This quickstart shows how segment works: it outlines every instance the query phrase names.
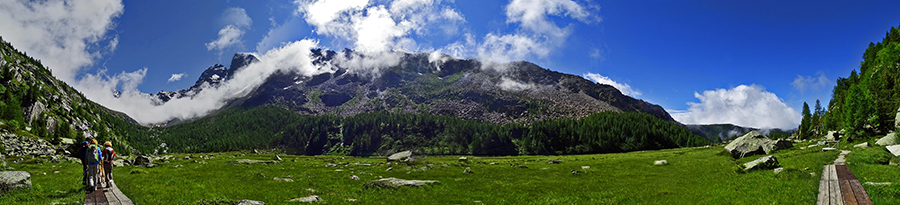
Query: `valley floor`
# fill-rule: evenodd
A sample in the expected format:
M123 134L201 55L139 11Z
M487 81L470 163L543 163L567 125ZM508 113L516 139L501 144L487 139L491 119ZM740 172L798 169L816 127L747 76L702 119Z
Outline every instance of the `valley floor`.
M114 170L116 185L137 204L193 204L197 202L225 202L246 199L273 204L286 204L291 199L316 195L329 204L810 204L816 202L818 183L823 165L832 163L839 152L822 152L818 149L793 149L779 151L775 155L785 171L775 175L770 169L736 174L737 165L762 157L755 156L734 160L718 146L703 148L689 148L612 154L556 156L468 157L468 162L458 162L459 156L418 157L416 163L387 165L384 158L364 158L333 156L301 156L279 155L283 160L275 164L238 164L237 159L272 160L276 155L238 152L184 155L180 154L154 168L132 167L118 167ZM0 199L0 204L27 202L36 204L63 203L79 203L85 192L79 190L79 164L13 164L14 169L31 172L34 189L12 192ZM900 167L879 164L868 159L885 152L880 146L855 151L850 155L848 164L861 181L893 182L893 186L865 187L876 204L898 204L900 185ZM423 180L438 180L441 184L393 189L364 187L367 182L386 177ZM670 164L658 166L653 165L655 160L667 160ZM560 159L560 164L547 163L553 159ZM467 166L473 173L463 173ZM326 167L330 163L339 165Z

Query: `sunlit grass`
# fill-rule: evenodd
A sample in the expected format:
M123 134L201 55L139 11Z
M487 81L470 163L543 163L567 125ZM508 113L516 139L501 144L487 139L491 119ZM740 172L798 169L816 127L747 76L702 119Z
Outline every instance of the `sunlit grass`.
M293 198L317 195L330 204L627 204L810 204L815 203L822 165L829 164L836 158L837 152L821 152L817 149L795 149L779 151L775 155L786 171L776 175L770 169L740 173L734 171L737 165L762 156L756 156L735 160L722 152L722 147L676 149L613 154L553 156L470 157L467 163L457 161L459 156L421 157L411 165L393 165L393 170L387 172L384 158L364 158L325 156L315 157L280 155L284 160L274 165L232 163L239 158L270 160L273 154L252 154L244 152L212 153L213 159L200 159L196 153L190 160L182 160L183 154L176 155L178 159L160 163L156 168L120 167L115 169L117 186L137 204L180 204L208 200L234 201L244 199L263 201L269 204L282 204ZM16 169L32 171L33 183L42 187L30 190L14 192L0 199L0 203L23 202L42 204L54 202L80 202L83 197L79 181L80 173L79 164L13 165ZM416 188L404 186L398 189L364 188L365 183L382 177L439 180L440 184ZM35 175L52 169L64 170L57 174ZM667 160L670 165L654 166L654 160ZM274 181L274 177L291 178L294 182ZM325 167L326 163L351 163L334 167ZM548 164L549 159L562 159L561 164ZM462 173L469 166L474 174ZM355 166L357 162L374 166ZM357 176L362 180L352 180L351 175ZM573 175L572 170L584 171ZM66 194L56 195L58 189Z

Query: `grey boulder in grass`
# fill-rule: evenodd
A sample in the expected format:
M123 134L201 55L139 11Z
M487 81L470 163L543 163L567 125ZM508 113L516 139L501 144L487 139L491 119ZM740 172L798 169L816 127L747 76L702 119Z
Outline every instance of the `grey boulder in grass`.
M438 184L441 182L434 180L411 180L401 179L390 177L392 178L384 178L369 182L365 184L365 188L388 188L395 189L404 186L417 187L434 184Z
M738 138L737 138L724 147L734 158L740 158L757 154L770 154L777 150L786 149L793 147L793 143L787 140L772 140L756 131L752 131Z

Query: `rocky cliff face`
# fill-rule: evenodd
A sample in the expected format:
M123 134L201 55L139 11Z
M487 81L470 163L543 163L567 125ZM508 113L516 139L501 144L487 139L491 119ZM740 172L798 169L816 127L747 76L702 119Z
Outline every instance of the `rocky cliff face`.
M43 67L40 62L16 50L7 42L0 40L0 101L0 136L0 140L9 155L42 155L53 154L37 144L62 138L73 138L80 141L86 137L94 137L100 140L109 140L115 143L122 142L120 147L128 147L124 140L119 139L122 133L115 133L113 123L133 124L134 120L121 113L110 110L87 99L79 92L65 83L53 77L48 69Z
M426 53L413 54L401 53L399 63L385 68L373 69L362 69L342 66L338 55L343 55L343 59L362 56L347 50L338 53L332 51L314 50L314 63L321 66L332 66L332 72L309 77L295 74L279 74L269 77L265 83L247 96L230 102L226 107L251 107L269 104L274 104L301 114L315 115L322 114L333 114L345 116L378 111L445 115L496 123L521 123L550 118L578 118L602 111L631 111L648 113L662 119L674 121L662 107L629 97L609 85L597 84L578 76L551 71L528 62L512 62L493 69L476 60L454 59L444 56L443 61L435 61ZM232 67L245 64L232 62Z

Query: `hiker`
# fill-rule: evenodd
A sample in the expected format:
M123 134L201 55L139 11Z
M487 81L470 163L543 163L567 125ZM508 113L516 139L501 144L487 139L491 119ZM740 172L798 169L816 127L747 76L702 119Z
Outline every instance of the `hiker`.
M76 157L80 159L82 165L83 170L82 185L87 185L87 178L88 174L87 169L87 163L85 159L86 151L86 150L90 143L88 141L84 141L80 144L83 145L78 149Z
M110 141L107 141L103 144L106 148L102 150L103 165L104 175L107 188L111 187L110 182L114 180L113 179L112 172L113 164L113 160L115 156L115 152Z
M87 162L88 184L88 191L95 191L99 182L98 174L99 170L98 166L102 160L102 154L97 142L95 139L91 139L91 144L86 148L85 161Z

